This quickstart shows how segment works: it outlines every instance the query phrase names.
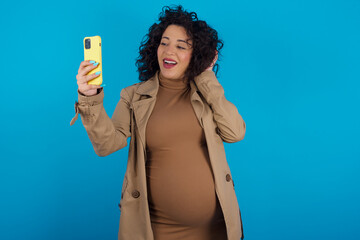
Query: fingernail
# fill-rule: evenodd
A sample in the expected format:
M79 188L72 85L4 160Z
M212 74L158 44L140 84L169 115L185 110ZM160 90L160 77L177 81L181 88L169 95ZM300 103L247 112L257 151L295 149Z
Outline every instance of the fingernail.
M94 66L96 66L100 63L96 62L98 63L93 63Z
M90 63L95 63L95 61L91 60Z
M100 71L99 71L94 74L98 75L102 72Z
M100 87L105 87L106 85L107 84L104 84L100 85Z

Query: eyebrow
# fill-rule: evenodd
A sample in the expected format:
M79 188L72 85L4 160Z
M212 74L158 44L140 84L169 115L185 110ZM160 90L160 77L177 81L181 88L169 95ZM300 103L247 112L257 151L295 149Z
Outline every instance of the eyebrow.
M179 42L183 42L191 46L193 45L188 42L184 40L180 39L176 40ZM169 40L170 40L169 37L161 37L166 39Z

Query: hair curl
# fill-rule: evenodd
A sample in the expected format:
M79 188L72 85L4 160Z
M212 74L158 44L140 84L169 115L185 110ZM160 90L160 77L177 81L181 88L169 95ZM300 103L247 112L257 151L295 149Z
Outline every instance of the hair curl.
M204 21L198 20L196 12L186 12L181 5L172 8L168 6L163 7L162 11L159 15L159 23L155 23L149 28L149 32L144 37L139 48L139 55L136 61L136 66L138 69L140 81L145 81L154 76L155 72L160 69L157 57L157 50L164 32L168 26L173 24L184 27L188 36L192 39L193 53L188 68L186 69L185 76L188 80L194 80L195 77L207 69L215 58L217 51L219 55L223 45L223 41L218 38L217 31L212 28ZM219 66L217 62L214 67L214 70L217 74Z

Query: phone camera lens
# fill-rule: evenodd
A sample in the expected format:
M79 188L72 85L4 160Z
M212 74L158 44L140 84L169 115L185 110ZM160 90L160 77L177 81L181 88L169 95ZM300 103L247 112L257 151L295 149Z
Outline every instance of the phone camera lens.
M85 39L85 49L90 49L91 48L91 44L90 39Z

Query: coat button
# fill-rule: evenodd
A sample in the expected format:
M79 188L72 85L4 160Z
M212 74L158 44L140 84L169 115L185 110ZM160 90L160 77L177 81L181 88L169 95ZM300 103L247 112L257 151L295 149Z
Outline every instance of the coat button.
M228 183L231 179L231 178L230 174L227 174L226 176L226 180Z
M134 190L132 193L132 195L134 198L138 198L140 196L140 192L138 190Z

